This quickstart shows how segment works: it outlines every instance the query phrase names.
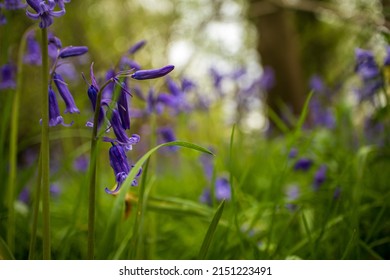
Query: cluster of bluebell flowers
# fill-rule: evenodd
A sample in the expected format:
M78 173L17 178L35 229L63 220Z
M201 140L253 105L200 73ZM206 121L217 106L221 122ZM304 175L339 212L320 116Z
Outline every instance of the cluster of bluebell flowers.
M33 12L26 10L27 16L35 20L40 20L39 27L42 28L46 28L53 24L53 17L59 17L65 14L65 3L69 3L71 0L46 0L48 1L40 0L27 0L27 5L35 11ZM57 6L61 10L55 10Z
M21 2L21 0L5 0L4 3L0 3L0 25L3 25L7 23L7 19L6 18L2 12L2 9L9 10L17 10L26 8L27 5Z
M108 125L104 128L107 133L109 128L113 131L115 138L104 136L103 140L112 144L109 152L110 164L114 172L116 180L116 187L112 190L106 187L105 191L110 194L116 194L120 189L122 184L127 177L131 169L126 153L136 144L140 142L140 136L137 134L128 135L127 131L131 128L129 103L128 97L132 96L131 90L128 84L130 79L137 80L143 80L159 78L168 74L174 69L174 65L167 65L161 68L145 70L138 63L132 59L132 56L145 45L146 41L140 41L131 47L128 51L120 60L119 69L109 69L106 74L105 81L100 87L98 83L93 70L93 63L90 71L91 81L87 92L92 105L93 111L99 110L97 127L101 127L105 120ZM95 123L87 122L87 126L93 127ZM98 104L99 94L102 96L100 105ZM132 183L133 187L137 185L136 178ZM142 174L140 169L136 177ZM118 92L115 86L119 87Z

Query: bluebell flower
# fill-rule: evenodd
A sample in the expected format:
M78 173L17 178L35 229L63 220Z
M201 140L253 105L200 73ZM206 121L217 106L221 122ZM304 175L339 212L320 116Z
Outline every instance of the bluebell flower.
M54 11L56 4L54 0L50 0L46 1L42 0L27 0L28 5L37 13L33 13L27 10L26 11L27 16L35 20L40 20L39 27L43 29L49 27L53 22L53 17L59 17L65 14L65 10L64 8L59 11Z
M109 154L110 164L114 172L117 184L115 189L112 191L106 187L105 191L110 194L116 194L120 189L122 184L126 179L131 170L130 166L127 159L126 153L123 147L118 145L113 145L109 150ZM132 183L132 186L137 186L137 181L135 178ZM142 171L142 169L140 169L137 174L136 177L137 178L141 175Z
M2 10L1 12L2 8L0 5L0 26L3 25L5 25L7 23L7 19L6 18L2 12Z
M296 148L291 148L291 150L289 152L288 157L291 158L296 158L296 157L298 154L298 149Z
M126 79L124 80L118 99L117 103L119 115L121 120L121 122L123 129L130 129L130 117L128 103L127 95L128 89Z
M134 134L130 137L127 136L125 129L123 129L118 111L114 108L112 111L111 121L111 125L114 131L114 133L117 139L116 140L108 139L110 138L105 138L106 141L112 142L116 142L120 145L124 147L125 150L131 150L133 145L138 143L140 139L139 135L135 134Z
M42 61L41 49L39 44L35 37L35 32L31 32L27 35L26 42L26 52L23 59L24 63L30 64L33 65L41 65Z
M12 89L16 88L15 75L16 68L13 64L9 63L7 64L5 64L0 67L0 90L7 89Z
M54 73L53 75L53 79L60 94L66 105L65 113L69 112L70 113L78 113L80 112L76 105L72 95L69 90L66 83L65 82L60 74Z
M186 92L196 88L197 87L196 83L188 78L184 77L182 77L181 80L181 87L182 91Z
M380 69L375 61L374 55L371 51L360 49L359 48L355 50L356 63L355 70L361 78L361 87L355 90L359 101L367 100L371 100L373 97L383 85L383 82Z
M132 55L133 54L137 52L139 50L146 44L146 40L142 40L138 42L132 46L130 48L128 51L128 53Z
M79 56L85 54L87 51L88 53L88 47L84 46L69 46L60 50L58 57L63 59L65 58Z
M212 201L211 192L210 188L205 188L202 193L200 197L199 196L199 200L200 202L210 206L212 205Z
M314 176L314 180L313 185L314 190L318 191L320 187L325 181L326 180L327 166L324 164L319 167L319 168L316 172Z
M159 131L157 131L162 138L165 143L170 142L176 141L176 138L174 132L171 127L165 126L167 127L162 127L157 130ZM169 148L171 151L175 151L179 149L178 148L177 146L169 146Z
M139 70L135 72L131 75L131 78L138 80L152 79L162 77L170 73L174 68L174 66L172 65L168 65L158 69L144 70Z
M384 59L384 63L383 61L384 66L389 66L390 64L390 47L389 45L386 49L386 57Z
M53 88L49 88L49 125L50 127L59 125L60 124L64 126L69 126L73 124L74 123L69 124L65 124L63 118L60 114L60 112L57 100L55 93L52 89Z
M338 200L340 198L341 194L341 192L342 192L340 187L338 186L337 186L334 191L333 194L333 198L334 200Z
M76 171L80 171L80 172L84 173L88 170L89 164L89 162L88 157L87 157L83 155L76 158L73 163L73 167Z
M219 201L226 200L230 200L231 198L231 187L229 182L228 179L227 179L223 177L220 177L216 179L215 184L215 196L218 202Z
M210 68L209 72L213 80L213 83L214 87L218 92L218 93L222 95L222 82L224 77L216 68L212 67L213 68Z
M124 70L125 69L134 69L136 71L141 70L141 66L135 61L125 56L124 55L121 59L120 64L120 68Z
M98 88L92 84L91 84L88 89L87 93L92 105L93 110L95 113L96 108L97 96L98 92ZM98 127L100 127L104 120L105 113L102 107L100 107L98 119ZM91 127L93 127L93 123L91 122L87 122L86 126Z
M304 171L305 171L309 170L313 163L313 160L304 157L297 160L294 166L294 170L299 171L299 170Z

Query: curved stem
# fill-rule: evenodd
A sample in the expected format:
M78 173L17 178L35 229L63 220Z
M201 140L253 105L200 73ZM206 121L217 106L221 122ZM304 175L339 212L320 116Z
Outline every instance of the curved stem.
M43 259L51 259L50 214L50 198L49 175L50 171L49 154L49 109L48 90L49 80L48 45L48 37L46 28L42 28L41 48L42 48L42 122L41 154L42 174L42 180L41 184L42 196L43 228Z

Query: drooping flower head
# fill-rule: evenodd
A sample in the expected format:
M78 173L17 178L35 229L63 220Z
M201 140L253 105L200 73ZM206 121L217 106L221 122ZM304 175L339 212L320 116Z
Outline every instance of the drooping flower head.
M123 147L118 145L113 145L109 150L109 154L110 164L114 172L116 179L117 184L115 189L111 191L110 189L106 188L105 191L110 194L116 194L120 189L122 184L126 179L131 169L127 159L126 153ZM132 186L137 186L138 182L135 178L132 183ZM137 174L136 177L137 178L141 175L142 171L142 169L140 169Z
M53 91L51 87L49 89L48 95L49 93L49 125L50 127L59 125L68 126L72 125L74 123L66 124L65 125L63 118L60 114L60 112L56 96L55 92Z
M76 105L72 95L69 90L66 83L65 82L60 74L54 73L53 78L59 93L64 101L66 105L66 108L65 113L78 113L80 112Z
M227 178L223 177L220 177L216 179L215 184L215 196L218 201L226 200L230 200L231 198L231 187L229 182Z
M42 56L41 51L40 45L36 39L34 30L27 35L26 42L26 51L23 59L24 63L26 63L32 65L41 65Z
M134 134L130 137L127 136L125 129L123 129L120 117L118 112L115 108L112 111L111 121L111 125L114 131L114 133L117 139L116 140L108 139L110 138L105 138L106 141L111 142L116 142L126 150L131 150L133 145L138 143L140 139L140 135Z
M27 0L27 4L37 13L33 13L26 9L26 13L29 18L36 20L40 20L39 27L43 29L49 27L53 22L53 17L59 17L65 14L65 9L63 8L62 7L60 11L54 11L54 10L56 6L56 1L53 0L46 0L48 1L40 0ZM62 1L57 1L59 3L63 4Z

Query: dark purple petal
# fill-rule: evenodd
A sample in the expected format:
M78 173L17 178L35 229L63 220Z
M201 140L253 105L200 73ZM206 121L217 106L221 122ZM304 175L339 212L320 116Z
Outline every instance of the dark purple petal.
M174 66L172 65L168 65L159 69L143 70L136 71L136 72L131 75L131 78L138 80L152 79L161 77L166 75L171 72L174 68Z
M58 56L61 58L64 58L78 56L85 54L87 51L88 53L88 47L84 46L68 46L70 47L63 48L60 52Z
M130 117L128 104L127 93L126 94L127 89L127 85L126 80L123 84L122 89L119 95L117 105L118 103L118 110L122 125L123 129L130 129Z
M66 105L66 108L65 113L69 112L70 113L78 113L80 112L76 105L72 95L71 94L65 82L61 76L60 74L54 73L53 78L59 93L64 101Z
M176 138L174 133L172 129L173 128L167 127L163 127L158 129L158 133L161 135L162 139L165 143L167 142L171 142L176 141ZM173 151L175 151L179 148L176 146L169 146L169 149Z
M325 165L321 165L315 174L314 178L313 187L315 191L316 189L316 192L325 181L326 180L327 166Z
M16 67L13 65L9 63L0 67L0 90L5 89L13 89L16 87L15 76Z

